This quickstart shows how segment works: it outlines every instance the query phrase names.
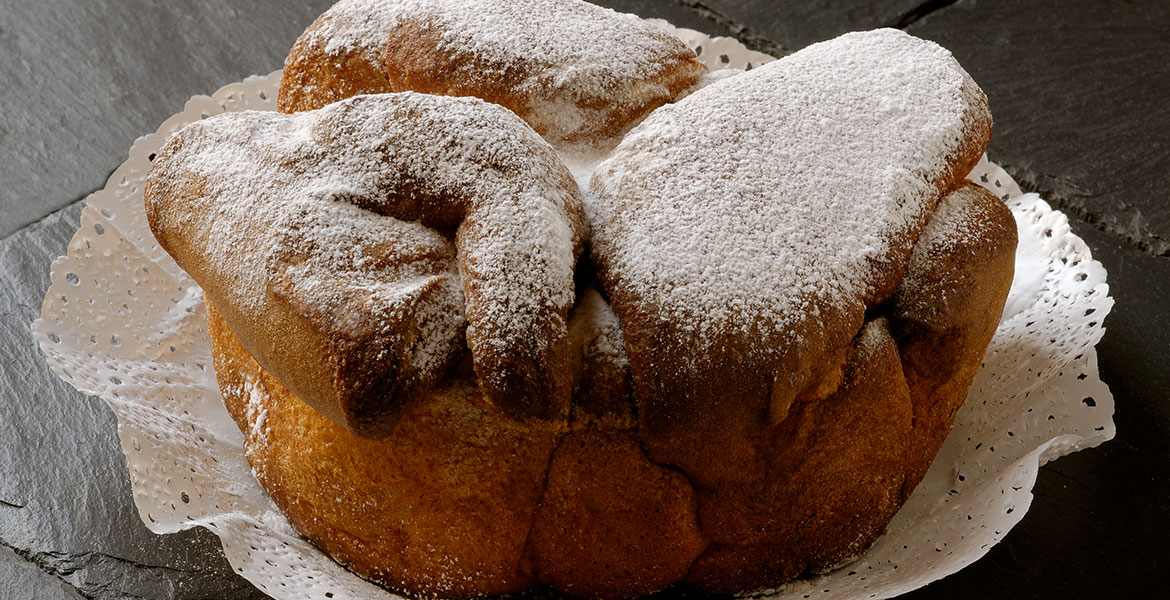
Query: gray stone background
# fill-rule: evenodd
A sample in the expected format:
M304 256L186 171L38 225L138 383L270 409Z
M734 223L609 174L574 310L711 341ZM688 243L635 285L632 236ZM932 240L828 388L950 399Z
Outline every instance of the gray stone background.
M1072 226L1107 269L1115 306L1099 349L1102 376L1116 397L1117 438L1101 447L1060 459L1042 469L1027 518L983 559L966 570L909 595L920 598L1080 598L1161 596L1170 559L1164 540L1170 537L1170 418L1170 315L1166 298L1170 283L1170 2L1162 1L854 0L603 0L598 3L717 35L735 35L755 49L780 55L850 30L892 25L947 46L987 92L997 122L989 154L1027 189L1038 191L1072 220ZM0 599L258 598L264 595L230 571L215 537L201 529L157 537L142 525L133 506L113 415L100 400L82 395L50 374L28 331L48 285L48 266L75 233L84 196L102 187L138 135L153 131L191 96L279 67L296 36L332 1L0 0L0 591Z

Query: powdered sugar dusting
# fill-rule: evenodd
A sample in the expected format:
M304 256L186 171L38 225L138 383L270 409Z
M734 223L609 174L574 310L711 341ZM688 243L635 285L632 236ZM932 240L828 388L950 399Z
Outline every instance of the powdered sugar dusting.
M260 326L279 297L315 322L343 319L350 313L368 314L380 322L378 340L410 351L409 362L424 380L435 381L463 349L462 327L469 322L469 343L477 363L482 352L533 354L555 343L567 344L565 316L573 301L573 270L584 226L576 185L549 146L520 120L505 109L471 98L453 98L406 93L352 98L317 111L288 115L257 112L235 113L208 119L184 129L168 144L151 173L147 201L158 236L202 285L212 282L230 304ZM398 332L403 323L416 323L417 339L408 339ZM455 247L433 227L448 230L457 227Z
M611 307L596 290L590 289L584 293L574 308L571 321L570 336L574 356L575 370L579 370L584 355L592 363L604 363L605 367L617 371L625 371L629 366L620 324Z
M960 261L981 250L978 244L985 244L989 219L986 206L981 202L984 192L972 184L949 193L941 200L925 226L912 252L907 271L899 289L900 302L908 302L914 305L920 320L937 311L939 306L945 306L945 298L950 290L938 285L936 265ZM942 296L942 302L934 296Z
M259 384L250 377L245 377L243 385L243 394L248 398L245 407L247 421L255 435L252 436L252 444L266 444L271 430L267 422L268 412L266 404L269 395Z
M620 323L612 308L595 288L589 288L582 295L573 309L570 321L570 332L574 386L574 405L569 428L576 429L592 427L630 429L636 425L636 403L633 397L630 367Z
M326 12L300 43L322 49L326 56L343 56L356 53L371 64L382 64L390 32L408 25L437 34L435 51L444 56L473 56L478 68L466 76L484 79L480 88L486 91L516 77L516 92L530 100L526 116L538 131L560 140L597 128L615 110L638 110L647 97L671 98L666 82L656 80L665 67L692 53L680 41L638 17L575 0L342 0ZM683 69L687 78L697 78L703 69L696 61ZM416 52L427 53L432 49L421 47Z
M585 210L594 228L593 253L607 274L606 284L611 296L661 313L664 320L683 325L696 345L720 341L720 332L788 332L817 315L807 311L823 303L856 311L887 263L892 249L912 243L937 198L937 179L960 148L970 107L963 88L969 79L946 50L893 29L847 35L808 48L786 58L708 86L676 104L663 107L628 134L611 158L597 169Z
M445 45L491 58L491 62L503 65L520 62L537 69L572 65L572 69L555 74L558 84L571 79L582 95L611 91L616 78L648 76L654 60L663 58L662 40L671 38L668 34L632 14L625 14L577 0L368 0L341 0L322 16L325 20L315 33L329 53L362 52L371 62L380 60L387 32L408 19L431 23L442 32L442 41ZM605 21L606 27L596 27L597 21Z
M302 313L323 322L340 309L373 316L378 325L377 338L391 342L381 349L380 358L389 359L390 348L401 348L407 365L423 377L440 376L461 349L459 338L467 324L463 314L464 302L460 279L455 267L455 253L449 241L433 230L418 223L375 214L343 201L324 201L315 206L300 206L289 212L300 200L284 203L274 229L275 244L267 261L268 289ZM331 197L329 193L309 193L309 197ZM219 252L232 253L233 249L220 247ZM308 186L321 189L320 182ZM417 329L403 323L417 323Z

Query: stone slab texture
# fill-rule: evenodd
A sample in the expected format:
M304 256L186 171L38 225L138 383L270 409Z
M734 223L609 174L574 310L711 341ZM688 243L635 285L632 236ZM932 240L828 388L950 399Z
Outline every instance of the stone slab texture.
M1062 459L1043 467L1025 520L975 565L907 596L915 598L1079 598L1159 596L1170 557L1163 543L1170 535L1170 311L1166 297L1170 287L1170 114L1170 3L1158 0L1107 3L1090 0L889 0L602 0L601 4L717 35L736 36L754 49L781 55L852 30L895 26L948 47L988 93L997 127L989 153L1026 188L1036 190L1067 215L1106 269L1116 304L1098 349L1102 375L1116 398L1117 439ZM82 198L103 186L137 136L152 131L190 97L280 66L291 41L333 0L212 0L198 3L139 0L0 0L0 361L0 599L260 598L264 595L231 571L214 536L200 529L161 537L146 530L134 509L113 416L101 400L80 394L48 371L27 327L39 313L51 263L77 229Z
M0 551L0 598L16 600L27 596L8 590L8 586L32 585L34 573L49 582L36 587L43 598L263 598L249 583L235 575L222 557L218 539L205 530L196 529L169 536L154 535L141 522L131 499L125 460L117 441L114 415L100 399L80 394L49 371L27 326L38 316L48 280L46 257L60 255L78 227L81 203L74 203L0 241L0 385Z

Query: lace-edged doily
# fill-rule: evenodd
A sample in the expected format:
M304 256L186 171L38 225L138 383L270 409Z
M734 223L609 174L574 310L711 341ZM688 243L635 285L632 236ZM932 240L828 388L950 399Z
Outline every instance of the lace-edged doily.
M211 96L196 96L154 133L138 139L105 188L89 197L67 255L55 260L40 319L31 326L52 370L80 391L102 397L117 415L119 439L128 461L135 503L146 526L159 534L202 525L217 534L234 569L276 598L395 598L345 570L298 535L256 482L243 455L240 434L223 407L213 372L201 290L154 241L143 213L142 186L150 161L169 135L187 123L229 110L274 110L279 71L226 86ZM1051 459L1107 441L1114 436L1112 396L1098 376L1094 347L1103 333L1101 322L1112 306L1103 268L1069 229L1067 218L1034 194L1024 194L1005 172L984 158L970 178L1003 197L1015 214L1020 234L1016 276L1001 323L954 429L928 474L878 543L855 561L823 576L752 596L774 598L887 597L925 585L978 559L1024 517L1039 466ZM659 22L690 44L711 68L751 68L771 59L727 38L714 38Z

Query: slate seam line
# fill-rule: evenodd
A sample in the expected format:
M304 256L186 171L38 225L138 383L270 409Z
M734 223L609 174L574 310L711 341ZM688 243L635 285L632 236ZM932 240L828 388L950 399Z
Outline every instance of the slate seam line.
M1034 172L1030 169L1017 167L1000 161L999 166L1005 169L1020 186L1023 191L1037 193L1047 202L1067 216L1071 222L1078 222L1110 235L1118 239L1126 246L1148 256L1156 258L1170 258L1170 242L1158 233L1134 228L1135 237L1122 223L1119 217L1114 214L1101 215L1077 203L1073 198L1080 197L1091 197L1095 194L1085 191L1074 191L1078 187L1070 183L1062 183L1059 176ZM1042 179L1050 180L1059 185L1053 186L1041 184ZM1059 187L1064 187L1067 191L1061 191Z
M0 537L0 545L9 548L18 556L38 569L57 579L86 599L92 598L73 583L64 578L64 576L60 574L47 565L43 564L35 558L35 554L25 549L15 547L4 539Z
M910 25L932 14L955 4L958 0L928 0L903 13L884 26L899 29L904 29Z
M1077 221L1118 238L1127 245L1146 255L1156 258L1170 258L1170 243L1157 234L1138 231L1140 237L1132 234L1124 227L1110 219L1099 215L1075 204L1059 194L1038 187L1037 191L1042 197L1067 216L1072 216Z
M85 568L84 563L91 563L106 560L116 563L125 564L138 569L157 570L183 574L196 574L200 572L170 566L145 564L129 559L106 553L94 551L75 553L52 551L36 551L18 547L0 537L0 543L29 560L43 566L52 572L67 575ZM83 565L75 568L66 568L58 569L50 564L44 559L51 559L65 563L78 563Z
M37 552L24 548L17 547L0 537L0 545L10 548L13 552L42 571L58 579L88 600L100 598L67 579L68 575L90 568L93 564L105 560L128 565L136 569L166 571L186 575L198 575L199 572L165 566L144 564L128 559L100 552L67 553L51 551ZM132 594L125 590L117 590L123 597L135 599L149 600L143 597ZM53 564L53 560L60 561L62 568ZM66 563L76 563L76 565L65 566Z
M688 10L720 27L730 31L742 43L750 49L766 53L778 58L790 54L794 51L744 25L722 12L698 0L675 0L676 5Z
M5 236L0 239L0 245L17 235L45 221L59 213L68 210L75 205L88 199L88 197L104 188L104 187L89 192L57 209L54 210L24 225Z

